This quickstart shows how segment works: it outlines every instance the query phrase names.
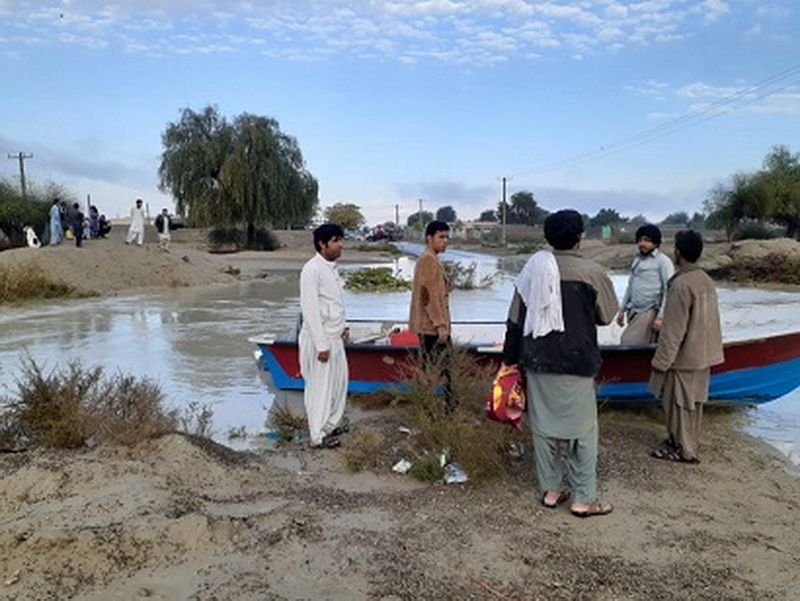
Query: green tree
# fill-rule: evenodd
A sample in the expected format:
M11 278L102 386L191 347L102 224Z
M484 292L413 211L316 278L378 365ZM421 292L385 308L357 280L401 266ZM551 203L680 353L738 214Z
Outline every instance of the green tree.
M161 189L170 192L175 199L177 214L188 217L189 223L196 226L246 227L248 245L253 241L256 226L285 227L309 222L315 213L318 202L318 184L305 167L302 154L295 139L281 131L275 119L243 113L230 123L211 105L198 112L183 108L178 122L168 124L161 138L164 150L159 171Z
M670 214L662 221L662 225L670 225L685 226L689 223L690 219L689 215L685 212L676 212Z
M434 217L432 213L428 211L422 211L421 214L418 210L418 212L411 214L407 219L407 226L410 227L416 226L420 228L424 228L429 222L434 220Z
M601 208L594 217L590 218L589 223L590 227L600 227L610 225L622 224L627 223L628 220L620 215L616 210L608 208Z
M543 222L546 217L548 212L538 207L536 202L532 193L527 191L520 191L511 196L511 202L506 204L506 223L510 224L535 225ZM498 204L497 214L498 216L498 221L502 221L503 201Z
M327 207L324 211L324 217L327 222L336 223L346 230L355 230L365 223L365 219L358 206L351 203L346 204L342 203L337 203L330 207Z
M482 211L478 219L479 222L498 222L496 210L490 209Z
M457 215L455 211L452 206L448 205L438 209L436 213L436 220L442 221L446 223L451 223L457 221Z

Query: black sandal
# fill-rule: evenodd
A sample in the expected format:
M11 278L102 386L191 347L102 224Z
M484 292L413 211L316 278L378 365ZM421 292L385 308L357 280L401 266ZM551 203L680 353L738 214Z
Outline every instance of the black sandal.
M679 450L675 449L660 448L652 451L651 456L658 459L681 463L696 464L700 462L699 459L695 458L687 459L683 458Z
M321 441L318 445L310 445L310 448L314 450L329 449L333 449L337 448L341 445L340 441L336 438L332 436L328 435L323 437Z

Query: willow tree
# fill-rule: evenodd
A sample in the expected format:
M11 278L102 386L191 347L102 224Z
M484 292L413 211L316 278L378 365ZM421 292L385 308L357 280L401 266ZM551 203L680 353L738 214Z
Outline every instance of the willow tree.
M170 123L162 137L164 148L160 170L161 188L174 194L178 215L188 215L191 225L242 227L246 228L248 243L252 242L256 227L266 225L277 227L307 224L314 215L318 202L318 186L316 180L306 169L302 155L296 140L282 132L276 119L243 113L230 123L218 114L217 108L208 106L200 114L185 108L178 123Z

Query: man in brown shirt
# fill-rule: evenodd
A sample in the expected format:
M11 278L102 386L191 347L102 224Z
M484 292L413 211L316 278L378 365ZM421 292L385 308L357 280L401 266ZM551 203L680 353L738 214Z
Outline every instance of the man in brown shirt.
M449 294L446 276L438 255L446 250L449 239L449 225L441 221L432 221L427 225L425 233L426 247L416 263L413 280L413 286L408 329L418 335L424 359L429 362L439 361L450 343L451 324L449 306ZM450 371L445 364L444 368L446 405L450 407Z
M696 263L702 253L703 241L699 233L685 229L675 235L675 260L678 270L669 282L663 323L652 365L653 371L650 381L650 391L663 402L668 438L653 454L655 458L688 463L699 463L698 450L703 404L707 401L710 373L710 367L724 362L720 318L716 291L713 281Z

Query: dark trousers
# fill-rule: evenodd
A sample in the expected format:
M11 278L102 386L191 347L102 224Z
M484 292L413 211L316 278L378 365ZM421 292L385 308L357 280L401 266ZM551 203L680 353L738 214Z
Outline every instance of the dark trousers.
M74 232L75 235L76 247L80 247L82 246L83 236L83 232L82 228L76 228Z
M427 367L433 365L437 365L441 367L444 381L444 392L445 408L448 413L454 409L452 395L451 350L452 347L450 341L443 344L438 341L438 336L422 334L420 337L420 346L423 366Z

